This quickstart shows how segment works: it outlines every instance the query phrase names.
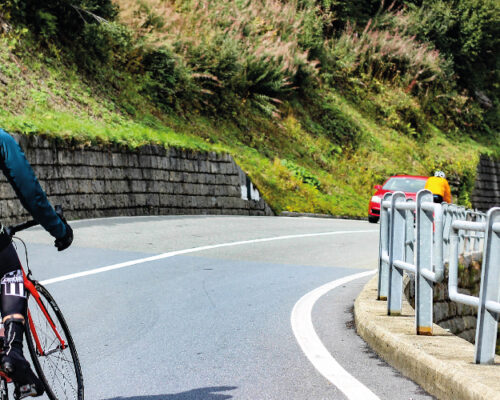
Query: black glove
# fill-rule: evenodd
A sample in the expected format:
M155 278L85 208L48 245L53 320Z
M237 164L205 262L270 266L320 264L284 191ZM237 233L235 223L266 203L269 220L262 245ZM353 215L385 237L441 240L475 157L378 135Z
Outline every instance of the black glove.
M73 231L69 224L64 220L63 222L65 223L66 229L66 235L61 238L55 240L54 244L58 251L62 251L69 247L72 243L73 239Z

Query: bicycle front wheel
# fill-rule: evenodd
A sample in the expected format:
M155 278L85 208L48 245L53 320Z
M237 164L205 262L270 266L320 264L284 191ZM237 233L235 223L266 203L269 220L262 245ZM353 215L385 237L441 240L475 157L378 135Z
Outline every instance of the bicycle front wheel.
M35 286L40 296L40 305L33 296L28 294L28 320L26 324L26 340L34 367L40 378L44 382L48 397L52 400L84 400L84 394L83 375L74 343L65 320L59 308L51 295L39 282Z

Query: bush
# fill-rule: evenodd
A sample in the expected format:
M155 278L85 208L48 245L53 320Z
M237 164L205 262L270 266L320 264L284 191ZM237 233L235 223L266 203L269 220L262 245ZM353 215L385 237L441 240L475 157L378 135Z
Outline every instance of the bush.
M109 64L122 67L129 66L135 57L131 57L134 47L134 43L132 34L128 28L112 21L111 23L87 24L83 28L81 40L75 51L88 69L97 69L100 64Z
M104 19L108 20L112 20L117 16L117 11L116 7L111 0L73 0L69 2L65 0L48 0L44 1L32 0L7 0L3 7L5 13L8 14L13 21L24 24L29 27L35 33L39 35L46 40L57 39L64 43L75 42L83 31L86 24L99 23Z
M423 93L437 81L448 79L449 73L446 62L437 52L427 45L419 42L402 32L397 31L393 32L378 29L369 23L359 35L353 26L349 24L340 37L329 42L327 57L330 63L325 72L331 74L334 78L338 77L363 74L370 77L403 85L407 91L417 94Z
M295 2L283 3L277 0L269 0L253 2L248 0L222 0L215 2L182 2L182 5L156 0L148 0L148 7L131 8L123 17L128 24L151 35L152 42L160 46L172 48L192 72L191 76L199 89L199 102L205 109L232 114L247 102L267 115L276 114L278 104L292 95L299 84L310 82L309 78L317 74L315 61L310 61L308 52L302 47L314 42L318 44L320 40L312 25L314 10L297 10ZM308 16L308 35L304 35L303 23ZM153 17L151 10L155 10L154 16L155 24L148 23ZM156 17L162 15L169 16L160 21Z
M281 164L287 168L295 177L299 178L302 182L312 186L320 190L321 184L318 178L313 174L303 167L302 167L291 161L285 159L281 161Z
M145 69L151 78L151 80L146 90L153 98L157 102L165 106L176 109L180 107L179 101L183 99L188 99L193 91L193 83L189 72L181 63L177 56L174 55L171 50L164 48L149 50L144 56L143 63Z
M56 0L39 1L35 0L8 0L0 7L0 14L5 16L14 24L24 26L59 57L60 52L56 49L62 44L66 50L65 54L78 60L78 64L91 70L97 70L96 65L109 62L111 58L123 59L132 43L131 33L124 27L111 21L117 16L117 9L111 0Z
M498 81L500 77L500 23L500 3L495 0L460 0L456 1L446 0L424 0L421 7L411 7L406 14L406 19L402 20L411 34L415 34L419 40L430 42L449 59L453 62L453 67L463 85L470 89L491 89L491 84ZM495 94L498 98L498 87Z

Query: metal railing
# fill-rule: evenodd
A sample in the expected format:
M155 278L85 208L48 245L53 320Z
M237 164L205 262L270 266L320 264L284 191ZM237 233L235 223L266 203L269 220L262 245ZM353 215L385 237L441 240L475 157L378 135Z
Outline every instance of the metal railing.
M403 280L404 272L415 275L415 315L416 333L420 335L432 335L433 319L433 284L443 281L445 273L445 263L449 263L448 291L451 300L477 307L478 311L475 360L476 363L492 363L494 359L500 306L500 207L490 209L487 214L446 203L440 204L433 203L433 194L425 189L417 193L416 200L406 199L403 192L387 193L381 202L380 227L378 299L387 301L387 315L400 315L402 310ZM483 262L479 297L465 295L458 292L458 255L472 256L482 253Z

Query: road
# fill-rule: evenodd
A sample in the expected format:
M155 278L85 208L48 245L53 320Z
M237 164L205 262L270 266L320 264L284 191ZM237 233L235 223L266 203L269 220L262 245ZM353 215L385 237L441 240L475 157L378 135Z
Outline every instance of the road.
M19 234L28 245L30 265L37 279L44 280L66 316L78 349L84 371L86 400L187 400L260 399L293 400L365 398L362 393L371 393L374 399L432 399L426 393L375 356L355 333L352 314L353 301L369 277L352 280L324 293L311 303L312 311L292 316L292 311L302 297L325 284L376 268L378 245L378 226L361 221L304 218L187 216L183 217L127 217L72 222L76 238L73 247L61 253L56 252L49 235L37 227ZM318 371L317 359L325 355L312 353L295 337L304 332L306 342L315 343L305 328L308 317L326 353L326 372L337 377L333 382ZM348 394L346 376L353 376L355 395ZM104 271L96 268L112 266ZM70 275L62 280L53 279Z

